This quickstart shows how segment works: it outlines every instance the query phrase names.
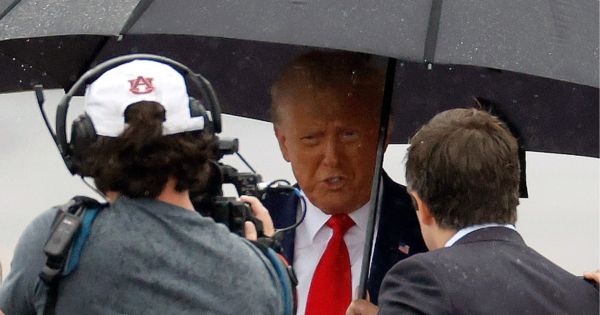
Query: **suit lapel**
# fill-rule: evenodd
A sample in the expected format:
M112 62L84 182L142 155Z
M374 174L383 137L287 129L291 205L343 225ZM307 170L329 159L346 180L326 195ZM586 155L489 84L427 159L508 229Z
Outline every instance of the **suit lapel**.
M413 254L426 251L427 250L421 235L415 211L413 207L409 196L404 187L392 181L390 177L383 171L383 191L379 222L370 271L368 285L369 292L373 302L377 303L377 296L379 291L379 287L386 272L395 264L399 261Z

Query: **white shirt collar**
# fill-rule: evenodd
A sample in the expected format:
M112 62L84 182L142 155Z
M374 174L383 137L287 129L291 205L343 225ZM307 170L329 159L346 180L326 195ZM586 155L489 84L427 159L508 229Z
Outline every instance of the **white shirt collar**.
M490 227L504 227L516 230L515 226L511 224L504 224L490 223L488 224L474 225L463 228L460 230L449 239L446 243L444 247L449 247L456 243L459 240L466 235L477 230Z
M305 198L307 207L307 212L303 223L311 240L314 241L314 237L318 232L324 226L331 216L331 215L325 213L318 208L305 196L304 191L301 196ZM366 231L369 217L369 201L356 210L348 214L358 228L362 231Z

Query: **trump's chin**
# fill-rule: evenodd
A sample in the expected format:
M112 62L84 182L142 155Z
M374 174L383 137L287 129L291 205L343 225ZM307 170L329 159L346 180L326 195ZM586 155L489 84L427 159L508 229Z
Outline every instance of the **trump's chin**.
M352 196L352 192L347 192L340 194L333 192L334 193L329 193L323 198L319 198L312 203L322 211L327 214L333 215L334 214L348 214L353 212L357 210L362 206L368 202L368 198L363 202L357 199L355 200L346 200L342 198L345 194L345 197Z

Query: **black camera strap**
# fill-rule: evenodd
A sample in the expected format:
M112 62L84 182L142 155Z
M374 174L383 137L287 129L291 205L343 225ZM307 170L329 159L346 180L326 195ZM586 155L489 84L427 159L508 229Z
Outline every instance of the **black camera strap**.
M83 196L76 196L65 204L58 207L58 211L54 219L50 235L43 249L47 257L46 263L39 275L40 279L46 284L47 288L46 301L43 314L48 315L54 315L58 294L58 286L61 279L71 273L77 266L81 252L90 232L91 226L99 211L107 206L91 198Z

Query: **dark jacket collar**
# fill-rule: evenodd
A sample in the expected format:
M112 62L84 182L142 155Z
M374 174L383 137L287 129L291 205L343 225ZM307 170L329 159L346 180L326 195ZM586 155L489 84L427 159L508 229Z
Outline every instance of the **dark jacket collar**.
M483 228L472 232L464 236L454 244L464 244L477 242L496 241L504 241L522 244L525 245L525 243L523 239L518 232L512 229L504 227L490 227L486 228Z

